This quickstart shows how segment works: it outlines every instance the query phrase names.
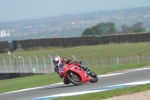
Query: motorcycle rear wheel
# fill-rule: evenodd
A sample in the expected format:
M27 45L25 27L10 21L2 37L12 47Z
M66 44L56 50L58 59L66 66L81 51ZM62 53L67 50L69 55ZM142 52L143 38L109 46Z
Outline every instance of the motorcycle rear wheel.
M72 83L75 85L81 85L81 79L79 75L77 73L73 72L68 72L67 75L67 79Z
M98 81L98 77L97 76L94 72L91 73L95 74L94 76L90 75L91 80L89 81L92 83L94 83Z

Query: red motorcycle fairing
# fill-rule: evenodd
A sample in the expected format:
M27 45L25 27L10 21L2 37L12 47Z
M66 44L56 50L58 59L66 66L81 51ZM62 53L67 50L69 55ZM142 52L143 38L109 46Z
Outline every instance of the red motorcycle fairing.
M65 78L68 72L71 71L78 74L80 77L83 83L84 82L89 82L90 80L90 76L89 78L86 72L87 71L82 70L78 65L74 64L75 63L69 64L61 63L59 67L59 72L58 72L61 78L65 77L63 78Z
M70 69L71 71L77 73L81 78L82 82L89 82L90 80L90 76L89 78L86 72L87 71L82 70L80 67L73 64L71 64Z

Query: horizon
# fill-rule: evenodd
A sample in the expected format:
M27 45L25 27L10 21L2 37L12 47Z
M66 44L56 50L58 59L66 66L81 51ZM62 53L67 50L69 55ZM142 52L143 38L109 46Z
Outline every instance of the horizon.
M119 9L115 10L117 9L107 10L101 10L97 11L87 12L76 14L68 14L55 16L48 16L36 18L26 19L18 20L14 20L10 21L0 22L1 23L5 23L14 22L18 22L21 21L19 22L24 21L37 20L48 18L53 18L65 16L71 16L78 15L91 13L95 12L106 11L106 12L108 11L112 11L116 10L114 11L124 10L128 10L132 9L141 8L150 7L150 6L146 6L142 7L138 7L130 8L123 9Z
M150 6L150 1L148 0L137 0L136 3L133 1L125 0L127 1L113 0L113 2L108 0L95 0L94 2L91 0L87 1L83 0L82 1L78 0L74 1L66 0L57 1L47 0L21 0L23 1L15 0L11 1L7 0L1 0L0 7L0 13L1 11L0 18L0 23L5 22L10 22L19 21L30 20L46 18L51 17L57 17L67 15L74 15L87 13L94 12L102 11L117 10L128 9L135 8L146 7ZM26 6L27 5L29 6Z

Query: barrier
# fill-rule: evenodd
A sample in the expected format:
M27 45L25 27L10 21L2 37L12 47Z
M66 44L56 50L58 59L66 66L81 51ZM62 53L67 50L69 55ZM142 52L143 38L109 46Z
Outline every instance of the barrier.
M51 38L35 39L21 40L15 41L17 40L12 41L14 49L14 50L19 49L26 49L34 47L70 47L74 46L91 45L103 44L116 43L122 43L129 42L133 43L140 42L146 42L150 41L150 33L145 33L141 34L134 34L118 35L101 36L95 36L79 37L63 38ZM8 47L9 43L6 41L4 42L0 42L0 52L4 52L9 46Z
M8 52L9 48L9 44L8 41L1 41L0 44L0 53L7 52Z

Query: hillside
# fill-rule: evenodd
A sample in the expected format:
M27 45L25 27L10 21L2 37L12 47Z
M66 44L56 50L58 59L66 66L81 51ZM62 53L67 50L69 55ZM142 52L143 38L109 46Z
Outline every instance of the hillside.
M87 28L102 22L113 22L115 23L118 30L119 30L122 24L130 26L138 22L142 22L147 31L150 31L150 10L150 6L148 7L144 7L128 9L115 10L103 11L94 12L81 14L79 15L70 15L55 17L49 17L41 19L29 20L14 22L12 22L0 23L0 30L5 30L10 33L10 36L4 37L0 37L0 41L9 40L9 41L14 40L28 39L35 38L42 38L65 37L72 37L81 36L82 32Z

